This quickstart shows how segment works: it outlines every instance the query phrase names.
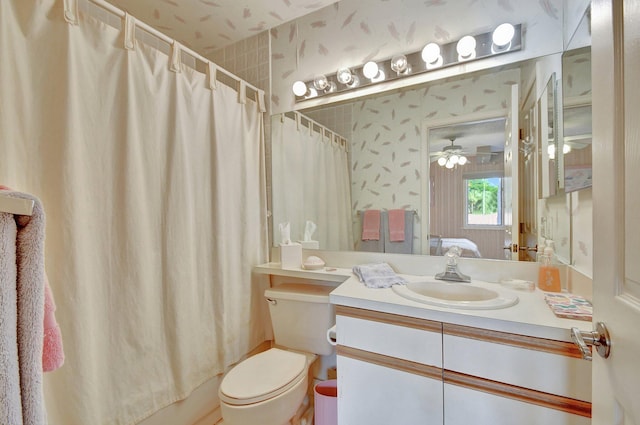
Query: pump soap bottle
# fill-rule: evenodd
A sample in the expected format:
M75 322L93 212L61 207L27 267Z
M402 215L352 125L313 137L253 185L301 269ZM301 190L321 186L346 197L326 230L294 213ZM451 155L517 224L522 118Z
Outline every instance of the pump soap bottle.
M555 263L555 255L551 240L547 239L545 242L545 247L542 254L539 257L539 267L538 286L540 290L547 292L560 292L562 288L561 283L559 267Z

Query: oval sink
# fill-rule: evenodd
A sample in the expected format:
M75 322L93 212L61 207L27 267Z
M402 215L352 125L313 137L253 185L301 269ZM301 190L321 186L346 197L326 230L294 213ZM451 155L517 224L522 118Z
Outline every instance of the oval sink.
M405 298L422 303L443 307L467 309L496 309L509 307L515 305L518 301L518 297L514 295L506 295L497 291L472 284L464 283L440 281L423 281L421 282L411 282L405 285L393 285L392 290L399 295Z

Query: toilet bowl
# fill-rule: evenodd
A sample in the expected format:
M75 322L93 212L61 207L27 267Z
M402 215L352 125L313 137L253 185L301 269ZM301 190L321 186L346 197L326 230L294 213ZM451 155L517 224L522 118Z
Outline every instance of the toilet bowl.
M303 401L308 388L308 374L309 366L316 356L283 350L278 348L273 348L251 357L235 366L225 377L220 386L219 395L224 425L282 425L287 424Z

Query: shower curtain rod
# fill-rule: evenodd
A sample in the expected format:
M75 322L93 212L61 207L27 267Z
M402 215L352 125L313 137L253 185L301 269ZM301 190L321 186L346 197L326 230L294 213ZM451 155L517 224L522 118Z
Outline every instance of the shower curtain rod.
M307 121L308 126L305 127L313 126L312 130L316 131L326 137L326 133L331 133L331 140L335 140L337 137L339 145L348 151L348 144L346 138L314 120L299 112L295 111L290 111L282 114L282 116L291 119L295 121L298 116L300 120L300 124L304 125L303 120ZM317 131L314 127L319 127L321 131Z
M3 212L18 215L27 215L31 216L33 212L34 202L33 200L18 198L11 197L6 195L0 194L0 212Z
M261 90L240 78L189 48L181 44L181 50L184 52L206 64L211 63L215 65L217 70L218 70L239 83L243 82L246 86L257 93L261 91ZM135 21L135 25L145 31L170 45L172 45L176 40L171 38L155 29L144 22L136 19ZM125 18L125 12L109 3L104 0L86 0L108 11L121 18Z

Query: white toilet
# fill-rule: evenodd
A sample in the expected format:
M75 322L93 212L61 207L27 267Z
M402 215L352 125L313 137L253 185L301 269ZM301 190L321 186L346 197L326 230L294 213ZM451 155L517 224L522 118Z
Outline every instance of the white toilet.
M219 390L219 396L224 425L287 425L299 408L308 390L309 378L309 367L319 355L330 355L333 351L333 346L327 341L327 330L335 324L335 310L329 302L329 293L334 287L320 285L297 283L285 283L266 290L265 297L269 303L269 309L277 348L273 348L244 360L229 371L222 381Z

